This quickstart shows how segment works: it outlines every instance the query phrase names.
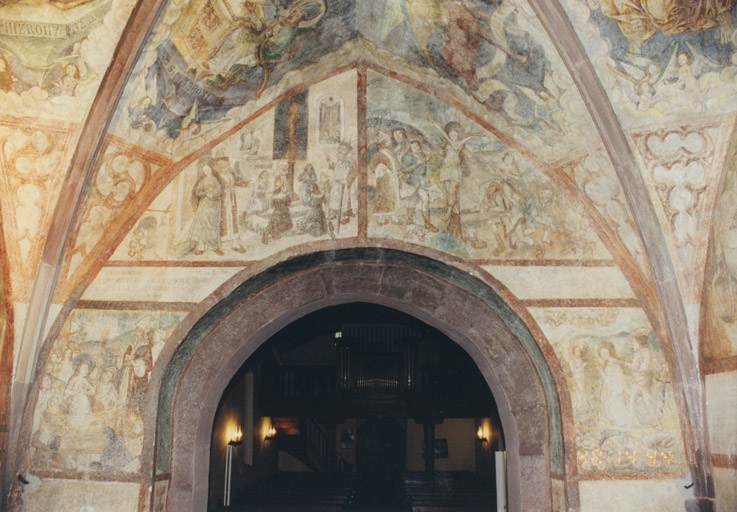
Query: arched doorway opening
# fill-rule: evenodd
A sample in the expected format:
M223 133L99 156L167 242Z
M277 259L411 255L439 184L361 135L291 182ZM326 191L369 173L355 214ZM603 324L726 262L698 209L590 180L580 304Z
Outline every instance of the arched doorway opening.
M496 402L485 380L472 358L446 335L411 316L386 307L368 303L348 303L315 311L287 326L261 345L236 373L223 394L215 416L210 454L209 510L217 510L227 500L236 511L313 506L354 511L370 510L399 511L426 505L464 508L488 512L496 510L494 453L504 446Z
M426 257L383 249L348 249L311 254L289 260L256 274L247 272L233 278L241 283L197 320L176 348L163 355L170 361L168 367L152 376L152 394L147 400L158 400L158 410L150 431L157 433L149 448L155 454L152 469L152 504L165 503L168 510L204 510L207 506L209 456L212 427L218 401L233 375L256 349L275 333L298 318L328 306L352 302L371 302L402 311L436 328L460 345L472 357L496 399L506 442L509 507L512 511L552 510L552 476L564 474L559 402L551 373L540 350L525 324L489 285L463 271Z

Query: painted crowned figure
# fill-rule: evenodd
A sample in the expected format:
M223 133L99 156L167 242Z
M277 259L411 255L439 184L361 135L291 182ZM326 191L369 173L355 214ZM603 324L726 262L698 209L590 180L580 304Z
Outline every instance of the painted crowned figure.
M646 42L657 33L671 34L694 33L720 26L722 43L728 43L733 31L731 12L736 0L588 0L589 8L601 10L602 14L615 20L623 34L629 40L632 50L637 50Z

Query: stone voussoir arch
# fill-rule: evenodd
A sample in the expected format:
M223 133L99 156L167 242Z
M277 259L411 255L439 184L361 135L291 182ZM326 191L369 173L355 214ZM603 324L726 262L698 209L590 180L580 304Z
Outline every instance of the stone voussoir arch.
M551 454L560 437L560 413L549 369L533 338L519 318L486 284L469 275L430 258L393 250L368 248L314 253L289 260L245 281L206 313L193 327L170 356L167 368L159 382L152 382L147 403L152 404L157 397L154 480L169 479L167 510L205 510L207 506L210 445L213 420L222 393L234 374L254 351L280 329L305 315L326 307L353 302L367 302L384 305L411 315L440 330L465 349L479 367L496 400L506 440L510 511L552 511Z

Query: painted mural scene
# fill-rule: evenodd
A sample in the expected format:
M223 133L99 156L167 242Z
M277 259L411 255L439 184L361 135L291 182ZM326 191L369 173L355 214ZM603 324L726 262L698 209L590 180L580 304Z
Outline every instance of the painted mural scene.
M598 239L580 226L588 223L534 164L489 132L462 118L451 108L419 90L371 72L368 86L369 178L370 235L407 239L455 254L475 258L567 258L580 259L606 257L607 253Z
M165 147L175 153L183 147L191 147L218 133L224 122L227 126L232 120L228 114L230 110L260 98L268 87L275 85L285 74L315 63L319 58L352 35L351 2L338 2L333 5L326 0L267 0L249 1L219 0L197 0L190 2L173 2L177 5L158 28L154 43L148 46L127 99L128 107L121 117L117 132L139 139L143 145ZM324 39L322 28L330 26L339 32Z
M274 167L249 169L245 173L231 166L228 156L204 157L197 163L197 173L192 188L190 204L182 203L180 223L184 226L180 240L174 247L176 257L196 256L209 257L225 256L245 258L264 252L259 246L268 246L284 238L291 243L348 235L356 230L356 199L355 195L356 165L353 147L347 141L339 145L332 165L318 176L312 164L306 162L298 173L290 172L287 162L277 161Z
M78 309L70 318L63 334L63 342L55 345L43 376L32 438L33 466L43 471L75 471L113 473L134 473L139 471L143 439L142 400L147 390L150 373L169 335L184 316L180 313L138 312L110 312Z
M286 240L290 244L352 236L357 233L358 199L357 195L356 112L355 72L347 72L319 83L307 90L290 97L228 138L181 173L151 206L117 251L115 258L138 260L185 259L255 259L283 247Z
M560 148L581 143L582 132L574 134L570 128L571 115L582 121L587 118L582 101L554 48L547 39L538 37L541 28L539 22L527 3L508 0L480 1L378 0L363 7L377 23L361 25L361 34L379 48L390 50L416 69L429 68L442 78L431 83L451 92L457 86L470 99L473 110L484 112L484 117L512 132L516 140L541 152L550 152L549 145Z
M659 2L634 2L618 0L591 0L586 2L563 2L576 19L588 20L578 29L590 36L585 39L588 50L603 58L597 62L602 76L612 88L613 99L626 117L639 118L650 110L664 114L687 111L691 113L702 112L718 113L719 109L735 107L733 90L737 74L737 11L734 0L702 0L694 2L675 0Z
M575 512L734 512L737 501L737 0L0 0L0 510L82 512L225 510L283 509L286 496L304 508L324 490L332 510Z
M684 470L685 456L669 368L651 328L643 325L644 318L640 310L593 309L586 310L541 310L537 316L546 332L552 333L551 342L560 360L567 380L576 431L577 466L580 473L679 473Z
M87 109L78 107L92 100L114 49L110 34L119 34L135 2L128 0L93 0L29 2L22 0L0 2L0 108L14 115L44 112L67 118L78 120Z

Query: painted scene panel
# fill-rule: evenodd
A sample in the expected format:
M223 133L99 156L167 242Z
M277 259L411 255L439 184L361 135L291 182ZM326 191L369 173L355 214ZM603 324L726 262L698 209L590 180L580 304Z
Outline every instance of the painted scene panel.
M132 0L49 0L29 1L7 0L0 3L0 110L15 115L82 121L95 96L98 86L108 67L120 35L136 2Z
M657 2L621 0L563 0L563 4L624 124L641 124L649 119L677 114L687 116L722 113L737 108L734 92L737 76L737 8L734 0L664 0Z
M142 403L153 366L170 335L186 314L178 312L80 310L75 310L67 321L50 354L40 387L31 441L33 467L40 470L61 472L82 471L111 474L139 472L143 437Z
M463 257L478 259L504 258L519 259L565 258L570 259L608 258L608 253L583 215L533 162L463 116L457 111L427 94L393 79L371 72L368 81L368 103L369 235L410 241Z
M182 146L193 146L186 140L217 131L224 126L232 126L232 111L270 95L270 90L288 75L314 64L325 54L335 50L352 37L354 24L354 1L302 0L263 0L246 2L234 0L174 0L167 6L127 86L127 93L117 111L112 132L148 147L166 148L176 154Z
M458 97L469 99L473 110L526 147L550 159L562 158L571 149L597 141L598 137L582 100L567 70L528 2L509 0L479 1L453 0L374 0L358 4L359 30L364 37L379 49L400 57L411 69L426 75L426 82Z
M356 128L357 108L356 71L348 71L320 82L284 100L225 140L180 173L152 203L113 255L113 259L128 261L174 260L257 260L288 247L313 241L356 236L358 209Z
M571 398L576 435L577 467L580 474L607 474L684 473L686 469L685 453L669 367L643 311L635 308L621 309L593 308L579 309L551 308L530 310L553 346L561 363Z

